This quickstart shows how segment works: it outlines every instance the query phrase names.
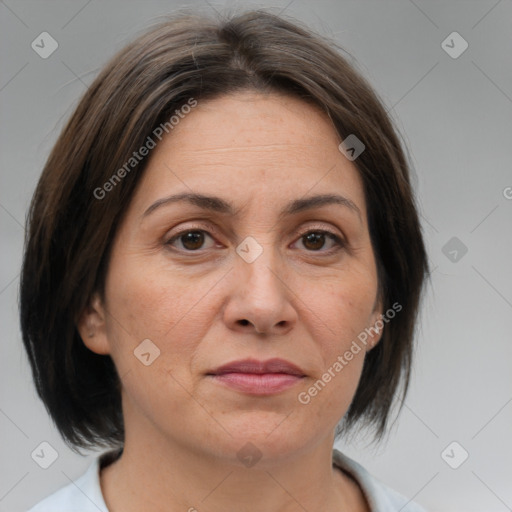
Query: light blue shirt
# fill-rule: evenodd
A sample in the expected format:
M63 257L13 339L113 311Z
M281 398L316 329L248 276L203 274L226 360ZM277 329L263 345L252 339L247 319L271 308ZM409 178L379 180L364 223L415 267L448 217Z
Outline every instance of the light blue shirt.
M84 474L74 482L58 490L35 505L27 512L109 512L103 497L100 484L100 466L102 457L106 457L109 455L103 454L95 458ZM356 462L343 454L338 449L333 449L333 464L352 476L359 485L369 504L371 512L427 512L423 508L393 490L368 473L366 469Z

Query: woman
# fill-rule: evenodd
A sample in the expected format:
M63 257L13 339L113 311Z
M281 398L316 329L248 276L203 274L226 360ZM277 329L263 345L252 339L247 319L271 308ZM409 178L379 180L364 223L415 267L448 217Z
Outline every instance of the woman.
M189 14L168 20L135 40L110 61L85 94L49 156L31 205L21 284L21 326L38 393L66 442L74 449L108 447L80 479L40 502L31 511L273 510L278 511L416 511L422 509L372 477L365 469L332 447L335 437L364 426L374 429L377 439L384 435L393 403L404 398L410 373L414 327L428 265L407 165L398 137L378 98L367 83L330 44L293 22L262 11L252 11L220 22Z

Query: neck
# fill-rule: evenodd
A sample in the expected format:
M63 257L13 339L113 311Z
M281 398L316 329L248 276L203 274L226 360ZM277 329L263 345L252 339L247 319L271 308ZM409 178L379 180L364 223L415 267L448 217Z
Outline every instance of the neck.
M297 512L310 511L337 512L341 510L364 511L369 510L356 483L332 464L332 438L326 438L309 451L277 461L267 461L263 464L258 463L251 467L225 461L218 457L196 453L178 443L162 442L154 436L141 436L133 432L126 436L124 448L121 457L101 471L100 480L105 501L109 510L161 512L183 511L194 512L223 512L227 510Z

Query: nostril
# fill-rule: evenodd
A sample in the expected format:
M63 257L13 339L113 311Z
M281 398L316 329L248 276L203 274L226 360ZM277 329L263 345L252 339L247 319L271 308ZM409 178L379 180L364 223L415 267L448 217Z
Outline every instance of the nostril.
M244 325L244 326L249 324L249 321L245 319L241 320L238 322L242 325Z

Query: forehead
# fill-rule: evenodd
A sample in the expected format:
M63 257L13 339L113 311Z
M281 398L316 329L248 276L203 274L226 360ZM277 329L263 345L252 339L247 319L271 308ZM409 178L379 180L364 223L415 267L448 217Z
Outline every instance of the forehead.
M292 158L299 155L313 157L313 149L319 144L325 147L331 144L335 150L338 144L338 136L326 114L320 112L319 108L293 97L272 93L241 92L199 103L193 112L184 117L160 147L161 152L179 145L181 157L201 155L201 150L220 160L225 151L230 151L233 156L248 151L253 155L261 154L263 159L265 154L280 155ZM198 146L197 134L200 134L201 140Z
M156 200L171 192L222 193L231 200L246 204L256 195L270 206L280 198L285 202L310 193L324 194L336 191L350 196L364 214L364 197L361 180L354 164L345 158L337 147L341 140L327 115L318 108L296 98L282 95L241 92L202 102L181 118L168 135L164 136L153 151L135 201L142 208L144 203Z

